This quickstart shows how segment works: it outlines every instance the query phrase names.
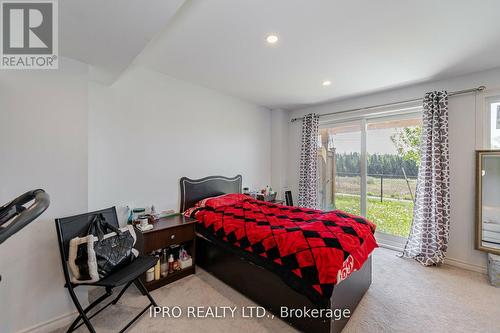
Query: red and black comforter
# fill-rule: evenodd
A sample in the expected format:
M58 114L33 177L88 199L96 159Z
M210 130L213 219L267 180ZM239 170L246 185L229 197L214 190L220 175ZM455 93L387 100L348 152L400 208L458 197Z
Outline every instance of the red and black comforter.
M354 271L360 269L377 244L374 237L375 225L362 217L351 215L339 210L327 212L309 209L279 205L256 200L241 194L229 194L200 201L195 207L189 209L184 214L198 219L197 231L210 240L228 245L249 259L274 271L293 288L307 295L315 303L322 303L331 297L334 285L346 278Z

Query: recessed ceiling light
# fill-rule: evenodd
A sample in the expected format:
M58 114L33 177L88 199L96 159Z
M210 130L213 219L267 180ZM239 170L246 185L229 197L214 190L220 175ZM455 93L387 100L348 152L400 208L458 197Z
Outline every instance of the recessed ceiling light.
M278 37L278 36L274 34L271 34L266 37L266 39L267 43L272 44L273 44L277 43L279 38Z
M327 80L326 80L322 82L322 85L325 86L330 86L331 85L331 81Z

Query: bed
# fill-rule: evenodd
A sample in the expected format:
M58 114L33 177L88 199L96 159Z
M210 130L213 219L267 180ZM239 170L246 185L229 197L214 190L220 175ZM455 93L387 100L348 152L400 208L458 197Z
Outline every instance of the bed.
M352 314L370 285L372 277L372 260L370 255L363 265L334 287L330 297L322 301L318 301L294 286L284 282L283 277L265 265L265 261L260 261L228 243L222 242L206 233L201 227L197 232L196 258L199 266L231 287L240 292L275 315L296 328L304 332L317 332L321 333L334 332L341 332L349 319L347 316L333 321L325 316L318 318L289 316L285 318L280 316L282 306L291 309L310 309L338 311L348 309ZM180 211L183 212L195 206L199 201L207 198L230 193L241 193L242 177L239 175L235 177L212 176L199 179L181 178L180 182L181 192L181 204Z

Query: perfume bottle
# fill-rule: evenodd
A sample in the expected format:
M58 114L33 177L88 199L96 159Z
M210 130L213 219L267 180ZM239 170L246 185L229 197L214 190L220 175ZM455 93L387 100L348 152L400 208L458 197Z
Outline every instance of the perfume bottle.
M133 214L132 209L128 206L126 206L127 214L127 223L129 224L133 224Z
M168 273L170 274L174 272L174 258L173 254L170 254L169 258L168 259Z
M160 267L161 272L161 276L163 277L167 276L168 272L169 265L168 261L167 250L165 249L162 250L161 261L161 269Z

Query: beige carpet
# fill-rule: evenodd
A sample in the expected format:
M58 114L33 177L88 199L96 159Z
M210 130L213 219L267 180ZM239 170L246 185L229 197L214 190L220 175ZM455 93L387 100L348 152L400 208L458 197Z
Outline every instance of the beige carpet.
M436 268L426 268L412 261L396 257L396 252L385 249L376 249L374 256L373 283L345 328L343 333L358 332L368 333L383 332L467 332L496 333L500 332L500 290L489 285L484 275L447 266ZM233 306L254 305L249 300L200 269L196 275L189 277L157 290L152 293L160 306ZM279 319L249 319L238 316L233 319L188 319L184 317L176 319L150 318L148 312L127 332L237 332L297 332ZM107 309L93 319L98 333L116 332L147 302L133 287L131 292L127 293L119 305ZM84 328L78 332L87 332ZM57 333L65 331L61 329Z

